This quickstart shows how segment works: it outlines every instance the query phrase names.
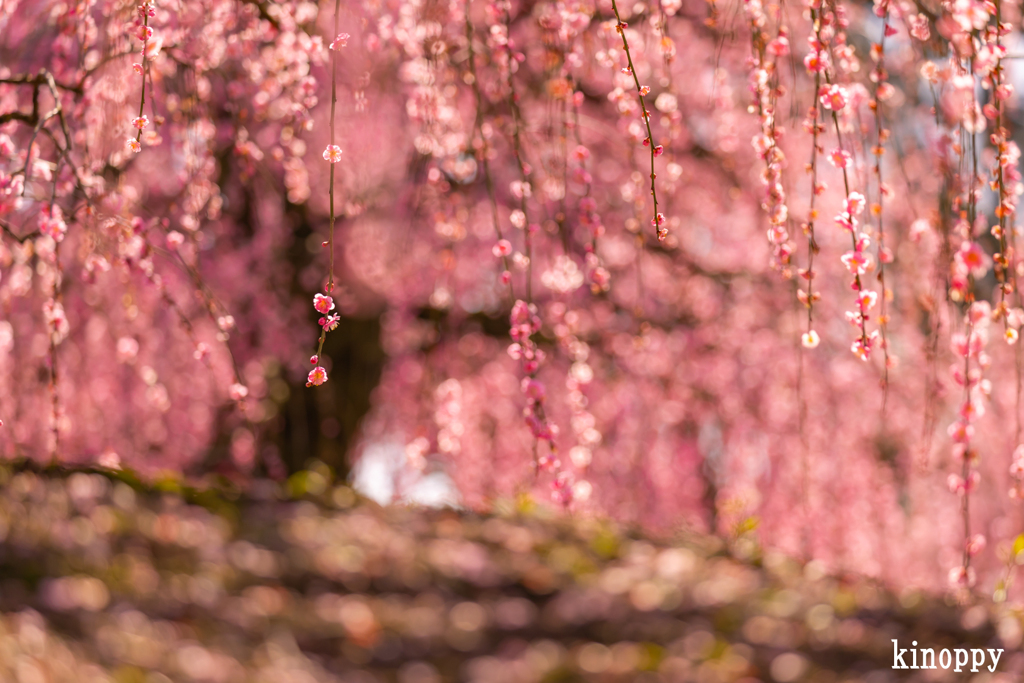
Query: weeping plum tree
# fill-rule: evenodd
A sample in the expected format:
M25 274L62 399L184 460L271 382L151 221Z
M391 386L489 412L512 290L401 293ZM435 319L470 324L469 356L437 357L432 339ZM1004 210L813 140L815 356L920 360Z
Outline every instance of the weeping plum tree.
M608 514L652 528L713 531L896 582L1011 597L1024 487L1019 330L1024 320L1017 280L1024 268L1016 254L1021 70L1018 4L969 0L640 1L372 0L361 2L239 0L4 0L0 8L0 449L4 457L130 467L145 474L193 469L220 440L236 470L281 473L280 439L289 384L316 397L352 375L330 358L331 341L353 316L380 318L383 370L349 457L383 447L398 453L397 495L427 472L443 468L471 509L514 495L530 495L576 514Z

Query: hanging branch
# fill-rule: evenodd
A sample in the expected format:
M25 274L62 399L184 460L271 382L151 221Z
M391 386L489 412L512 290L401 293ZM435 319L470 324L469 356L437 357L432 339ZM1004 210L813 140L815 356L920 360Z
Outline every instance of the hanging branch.
M333 34L337 37L330 43L331 57L331 80L330 142L323 153L323 159L330 163L329 176L329 239L321 245L329 250L329 274L325 289L327 296L317 293L314 298L314 308L324 316L319 319L321 330L318 341L317 352L309 359L314 366L308 375L306 386L321 385L328 380L326 369L322 365L322 355L327 333L337 328L340 322L340 315L330 312L336 308L332 297L335 287L334 261L335 257L335 164L341 160L342 150L336 143L337 66L337 51L346 46L350 36L345 33L338 33L338 27L340 8L340 0L335 0Z
M149 67L148 50L149 41L153 35L153 29L148 26L149 18L155 15L155 10L151 2L145 2L137 8L143 19L143 24L139 27L137 38L142 41L142 62L133 65L134 70L141 76L141 95L138 116L132 120L132 124L137 130L135 138L129 138L126 143L129 150L135 153L141 152L141 137L143 129L149 125L148 117L143 113L146 99L146 74Z
M889 390L889 370L893 363L888 346L888 305L889 291L886 286L885 273L885 265L891 261L891 255L885 244L885 237L883 213L886 188L883 181L881 161L885 150L884 145L890 132L883 127L881 101L887 89L893 88L887 82L887 75L884 65L885 38L890 34L890 19L887 1L883 6L883 31L879 43L872 47L872 54L877 56L877 65L872 74L875 86L872 100L870 106L874 113L877 145L872 150L875 159L874 170L878 185L878 200L876 205L872 206L872 212L877 218L878 237L877 256L879 263L879 272L878 279L881 285L879 325L883 355L883 397L882 412L885 414Z
M650 184L654 217L651 222L656 231L659 241L664 241L668 234L665 216L658 212L658 201L655 182L656 178L654 159L662 154L663 146L655 145L650 123L651 115L646 106L645 98L650 92L649 86L641 86L632 59L625 31L628 25L622 21L615 0L612 0L612 8L616 18L616 30L622 38L623 48L627 58L628 66L624 71L633 77L641 110L641 116L646 127L647 135L643 145L650 147Z
M820 298L820 294L813 291L814 278L816 274L814 270L814 257L820 250L815 237L815 224L818 214L815 204L817 197L822 190L818 182L819 134L824 131L823 125L819 123L820 113L820 100L817 94L821 88L822 72L826 65L827 54L816 46L805 61L807 68L815 73L814 92L810 114L805 126L810 129L812 137L811 159L806 168L811 178L811 188L807 222L802 226L807 239L808 266L800 275L806 280L806 292L798 288L797 296L807 309L806 330L801 339L803 348L816 348L820 342L820 337L813 327L814 303ZM820 35L820 14L813 8L810 13L816 37Z
M530 222L527 201L532 191L532 170L525 160L522 141L523 122L513 76L512 65L516 59L511 42L511 16L507 5L504 12L506 36L505 46L508 62L508 102L513 121L513 150L520 176L521 187L518 196L524 229L526 252L526 279L525 294L527 304L532 303L533 243L533 236L536 226Z
M473 28L470 17L471 0L466 0L465 9L465 30L467 43L469 72L475 100L476 112L472 141L480 139L480 148L474 151L481 164L492 215L492 220L498 240L493 252L501 259L503 269L501 280L507 285L511 302L515 302L515 297L508 257L511 252L511 246L504 237L499 218L495 190L488 159L489 151L487 142L482 133L483 115L483 98L476 69L473 33Z

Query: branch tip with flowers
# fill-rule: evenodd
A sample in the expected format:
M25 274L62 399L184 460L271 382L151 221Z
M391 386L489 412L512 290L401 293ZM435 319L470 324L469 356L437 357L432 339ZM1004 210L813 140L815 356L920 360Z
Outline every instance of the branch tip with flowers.
M809 206L807 220L801 227L807 239L807 267L799 271L800 276L806 281L806 291L797 286L797 299L807 308L806 330L801 337L802 347L814 350L820 343L820 337L813 327L814 303L820 299L820 293L814 290L814 258L820 250L815 238L815 222L818 217L818 212L815 206L817 197L825 191L824 185L818 182L819 135L824 132L824 127L820 122L820 98L812 96L812 104L807 117L804 122L804 128L811 136L811 159L805 168L810 176ZM810 12L810 18L816 29L810 41L810 50L803 60L808 73L814 75L814 93L820 92L822 73L829 63L828 52L823 49L817 37L817 32L820 28L820 10L812 8Z
M519 206L510 216L513 226L524 231L525 255L525 297L527 303L533 303L533 290L534 236L540 228L538 224L530 221L528 202L534 185L532 168L526 160L523 142L524 124L514 77L516 69L514 65L525 61L525 54L516 50L511 34L512 17L510 3L504 3L503 8L503 40L499 42L507 71L505 84L508 92L507 101L512 117L512 135L513 151L519 176L518 180L510 183L510 191L518 201ZM507 246L499 244L499 252L507 252Z
M331 56L331 79L330 142L322 154L323 158L329 165L329 238L321 244L329 253L329 270L325 290L326 294L317 293L314 297L314 309L322 315L318 321L320 328L317 351L309 360L314 367L308 372L306 386L320 386L328 380L327 370L322 364L322 355L327 333L336 329L340 323L340 315L332 312L336 307L333 297L335 290L335 164L341 161L343 151L336 143L337 67L337 52L348 45L350 35L346 33L339 33L340 0L335 0L333 31L333 39L328 48Z
M834 82L827 68L823 70L825 82L817 93L822 108L829 112L833 123L838 146L827 156L831 164L841 170L845 194L843 209L835 218L836 224L851 235L852 250L842 255L841 261L853 278L852 288L856 295L856 310L846 312L846 319L859 330L859 337L851 344L851 351L863 361L867 361L878 335L877 331L868 334L866 325L870 309L877 303L877 293L865 287L862 278L873 266L871 256L866 252L870 242L869 234L858 230L859 222L857 217L864 211L866 201L863 194L851 190L849 170L853 163L853 156L844 146L839 115L849 104L849 94L844 87ZM833 47L832 43L823 39L822 25L817 23L815 38L824 49L829 50ZM836 33L836 43L845 43L844 34Z
M766 166L760 178L765 187L765 197L762 207L768 216L770 225L768 236L772 251L771 265L787 278L791 277L790 261L793 249L788 230L789 217L786 194L783 184L783 171L786 161L785 155L778 143L782 135L777 118L778 101L782 93L778 60L791 52L786 29L783 23L783 6L778 6L776 34L773 38L764 30L769 18L759 0L746 0L744 6L751 32L752 66L750 87L756 100L750 110L758 112L760 131L752 140L753 147ZM817 337L809 332L804 338L805 346Z
M615 17L615 29L622 39L623 48L627 61L627 65L621 69L623 73L632 76L636 89L641 111L641 117L646 128L647 135L642 144L650 149L650 192L653 202L653 216L651 224L655 229L658 240L663 241L668 237L668 229L665 216L658 211L658 201L656 187L655 159L663 154L664 146L655 144L650 122L651 114L646 105L645 97L650 94L651 90L649 86L641 85L635 69L626 34L628 26L621 18L616 1L612 0L611 4Z
M139 153L142 148L141 140L143 131L150 123L149 118L144 113L146 98L146 76L149 69L149 49L150 41L154 35L154 31L149 25L150 18L155 16L155 8L153 2L147 1L137 7L138 14L142 21L138 26L135 37L142 43L141 56L141 62L133 63L133 71L141 77L141 92L138 116L131 120L132 127L136 129L135 137L129 137L126 142L128 150L134 153Z
M878 192L877 202L871 206L871 213L876 216L878 233L877 256L879 264L878 280L881 285L879 327L883 357L883 415L885 412L889 390L889 372L896 362L895 357L890 355L888 336L888 305L891 294L885 279L886 265L893 260L892 251L885 245L884 202L890 190L883 180L882 163L886 142L891 132L883 126L882 103L892 97L895 88L888 82L888 75L884 62L886 38L897 33L890 25L890 15L889 0L880 0L875 7L875 14L883 19L882 35L878 43L871 45L871 57L877 63L869 77L873 84L873 97L869 105L873 112L875 121L876 143L872 150L875 161L873 169L877 184Z

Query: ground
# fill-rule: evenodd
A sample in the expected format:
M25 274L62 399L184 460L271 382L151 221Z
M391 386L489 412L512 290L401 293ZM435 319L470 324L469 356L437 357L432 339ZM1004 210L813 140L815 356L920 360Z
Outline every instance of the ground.
M756 550L741 561L721 539L690 535L655 540L605 521L557 515L525 500L500 505L495 513L379 507L314 471L292 478L286 486L256 481L243 494L231 487L198 491L168 480L145 486L126 473L0 467L0 682L318 681L423 683L454 681L526 683L532 681L774 681L778 683L961 679L946 671L893 671L893 640L937 648L1006 648L1020 632L984 600L966 608L910 591L897 596L865 579L828 577L819 566ZM1016 679L1024 665L1021 655L1006 651L996 673Z

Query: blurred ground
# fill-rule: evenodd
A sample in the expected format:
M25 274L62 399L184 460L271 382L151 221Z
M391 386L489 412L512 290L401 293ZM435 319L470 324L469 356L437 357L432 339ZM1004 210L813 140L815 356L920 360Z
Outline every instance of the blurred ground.
M742 562L718 539L693 536L653 540L598 520L555 517L527 501L499 505L500 512L486 516L466 512L378 507L317 471L295 474L285 486L256 482L245 496L229 490L200 492L169 481L146 488L124 473L42 471L0 467L0 681L22 683L215 681L390 683L578 681L631 681L883 683L911 673L921 680L1019 681L1024 655L1007 650L995 675L893 670L893 638L930 647L1017 647L1021 638L1018 617L983 603L962 609L910 591L898 597L865 580L826 577L817 565L803 565L747 546Z

